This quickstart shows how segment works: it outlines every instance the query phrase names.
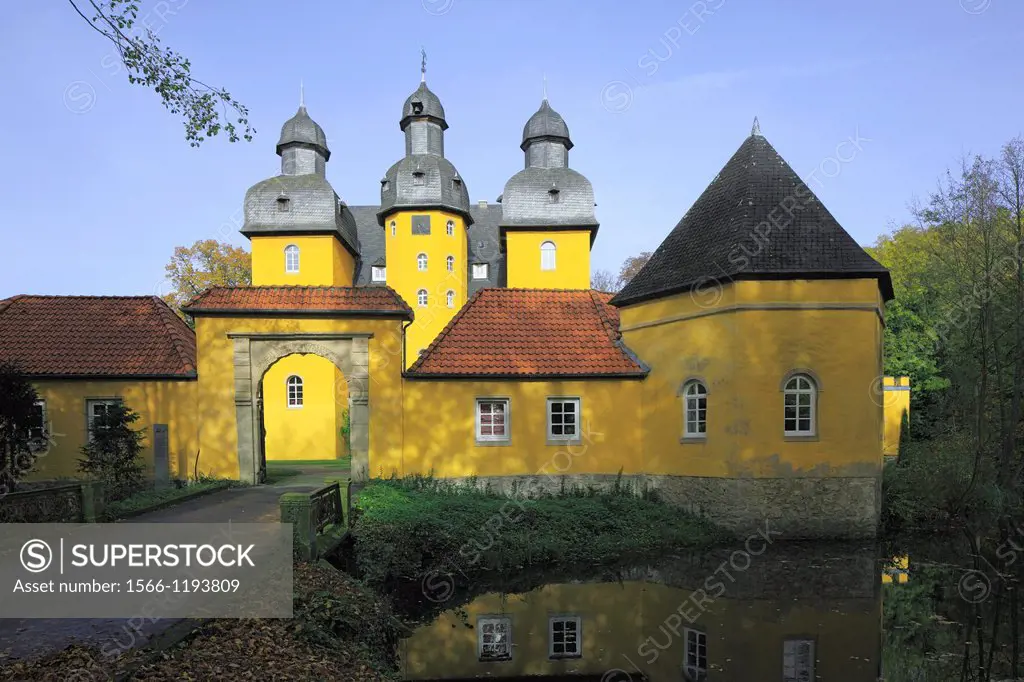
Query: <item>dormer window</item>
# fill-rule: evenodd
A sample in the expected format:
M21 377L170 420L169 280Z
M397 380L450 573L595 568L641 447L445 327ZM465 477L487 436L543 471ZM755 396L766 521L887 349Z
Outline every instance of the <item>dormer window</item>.
M386 266L372 266L371 271L371 278L373 282L386 282Z
M382 191L385 192L389 191L390 186L390 182L387 178L383 178L381 182Z
M414 115L418 115L422 114L423 110L423 106L422 102L418 101L413 101L411 107L412 105L412 112Z
M548 192L549 199L549 203L559 203L560 199L560 190L556 188L552 187Z
M277 200L277 207L279 212L288 212L290 209L290 199L286 197L279 197Z
M474 280L486 280L488 277L488 263L474 263L472 266L472 275Z
M458 177L454 177L452 180L452 188L457 191L461 189L462 185L462 180Z
M421 186L425 184L425 172L418 170L413 172L413 184L417 186Z

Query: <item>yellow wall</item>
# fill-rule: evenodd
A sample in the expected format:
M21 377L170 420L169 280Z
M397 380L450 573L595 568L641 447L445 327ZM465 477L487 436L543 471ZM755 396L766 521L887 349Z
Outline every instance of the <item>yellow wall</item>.
M232 478L239 477L237 447L238 443L234 397L233 341L227 335L232 332L271 333L368 333L374 335L369 340L370 475L378 475L379 470L400 470L402 454L402 369L401 328L403 321L399 319L369 320L346 318L275 318L209 317L201 316L196 319L199 376L198 405L202 418L200 426L201 470Z
M194 465L198 443L197 382L184 380L166 381L56 381L45 380L33 382L39 395L46 403L46 418L49 425L51 438L49 450L36 461L36 470L25 480L39 480L80 476L77 468L81 448L87 441L86 400L94 398L118 398L141 417L132 428L144 430L145 436L143 456L149 477L153 477L153 424L167 424L170 478L183 478L195 476Z
M264 419L266 434L266 457L268 461L277 460L334 459L346 455L340 430L343 412L348 408L348 393L346 380L339 369L330 361L318 355L296 355L288 355L277 362L265 373L263 381ZM298 375L303 381L303 407L288 407L286 381L292 375Z
M706 288L620 309L623 341L652 368L643 388L643 430L647 472L682 475L732 477L835 476L877 476L881 463L882 409L869 395L881 372L881 322L879 316L877 283L873 280L788 281L740 281L721 288ZM818 440L796 441L783 436L783 376L793 369L810 369L821 382L818 404ZM689 378L703 379L708 389L708 435L704 441L680 442L683 427L680 387Z
M400 294L415 313L415 321L407 328L407 367L415 361L421 349L426 349L467 300L467 272L468 246L465 221L457 214L436 210L394 212L384 219L387 272L387 284ZM413 215L430 215L430 235L412 235L411 219ZM418 305L417 293L421 288L428 291L428 304L425 308ZM421 252L428 256L427 271L418 271L417 257ZM448 308L446 296L449 290L456 292L453 308ZM454 270L448 273L446 262L448 255L454 256ZM454 232L452 236L447 235L446 223L450 220L454 222ZM395 221L395 233L393 237L391 225Z
M890 456L898 456L900 435L903 416L905 413L909 419L910 405L910 377L887 377L883 380L884 426L884 454Z
M632 474L641 471L641 382L636 380L540 381L440 381L406 380L404 401L405 427L404 469L398 471L399 475L427 474L431 472L440 477L489 476L535 474L550 475L591 473ZM476 397L502 397L510 399L511 445L475 445ZM581 398L581 443L577 445L547 445L547 398L560 396ZM371 475L378 474L371 457Z
M514 288L590 289L590 232L586 230L577 231L543 230L536 232L509 230L506 234L507 286ZM556 269L548 271L541 270L541 244L546 241L552 241L556 247Z
M355 263L353 257L337 238L331 235L282 236L270 235L262 236L256 235L251 238L252 262L252 283L257 286L278 285L353 286ZM284 249L292 243L300 248L299 273L286 273Z
M740 600L721 598L703 603L703 614L694 604L705 598L689 590L648 582L628 581L620 583L548 585L524 594L480 596L464 607L469 628L461 616L449 611L402 642L402 664L405 680L576 674L599 675L613 669L633 670L630 660L653 680L680 680L685 648L683 633L685 626L706 632L710 679L739 682L764 679L765 670L782 671L784 641L791 638L816 640L816 674L818 679L875 682L880 665L880 600L876 598L843 599L806 603L784 599ZM512 660L480 662L477 658L477 617L495 615L512 618ZM581 616L582 655L579 659L548 660L548 618L553 615ZM694 621L692 625L679 615L681 611Z

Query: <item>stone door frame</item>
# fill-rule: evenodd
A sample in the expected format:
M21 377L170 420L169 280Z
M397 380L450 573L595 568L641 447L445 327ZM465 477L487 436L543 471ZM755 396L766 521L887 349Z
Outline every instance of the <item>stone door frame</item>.
M260 451L258 407L255 399L259 383L268 369L281 358L295 354L314 354L329 360L340 370L348 385L351 457L351 476L353 481L366 482L369 469L369 396L368 343L373 334L346 333L231 333L227 335L233 342L234 392L238 445L239 481L251 484L258 482L260 463L265 454Z

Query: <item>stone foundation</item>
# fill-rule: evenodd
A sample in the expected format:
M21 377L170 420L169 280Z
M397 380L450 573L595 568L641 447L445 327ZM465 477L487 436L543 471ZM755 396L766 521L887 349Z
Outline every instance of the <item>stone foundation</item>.
M500 494L530 497L542 494L557 494L563 490L588 489L609 490L618 482L636 494L653 490L667 503L704 517L733 532L743 535L767 528L780 539L851 539L876 537L881 500L880 477L820 477L740 478L696 477L644 474L624 476L593 474L568 474L548 476L503 476L474 478L478 487Z

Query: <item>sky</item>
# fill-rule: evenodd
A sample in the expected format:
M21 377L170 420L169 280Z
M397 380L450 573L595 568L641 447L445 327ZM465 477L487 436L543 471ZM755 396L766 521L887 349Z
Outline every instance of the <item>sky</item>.
M247 246L239 232L245 189L281 170L274 149L281 125L298 107L300 80L309 114L325 128L332 154L326 174L340 197L350 204L379 204L379 179L405 151L398 124L403 101L419 84L421 46L428 53L427 83L441 99L448 117L445 152L468 184L471 201L496 200L506 180L522 167L521 127L540 104L545 76L550 104L567 120L574 144L569 163L594 183L600 231L592 251L592 268L616 271L625 256L656 248L750 132L756 115L763 133L857 241L866 245L912 218L910 205L934 190L941 175L965 154L995 155L1007 140L1024 133L1023 3L1018 0L929 0L833 2L786 0L619 1L589 0L407 0L283 1L141 0L143 18L167 45L190 58L195 78L225 87L250 110L257 135L251 144L213 137L196 150L186 142L181 121L149 89L129 84L109 45L63 2L18 3L6 8L0 31L0 72L4 81L0 128L6 134L0 166L2 196L0 298L16 294L165 294L164 268L175 247L210 238Z

